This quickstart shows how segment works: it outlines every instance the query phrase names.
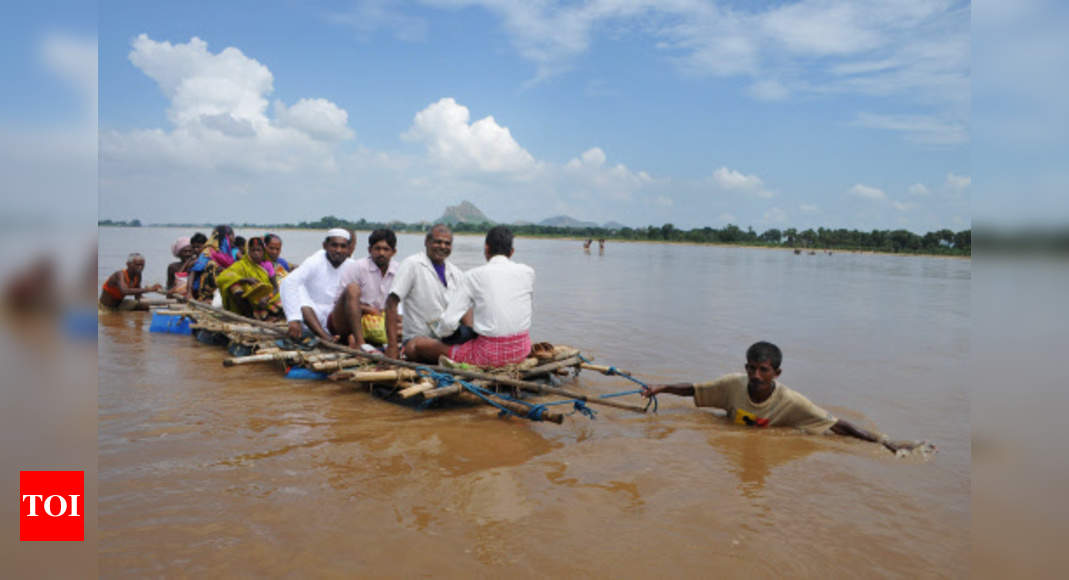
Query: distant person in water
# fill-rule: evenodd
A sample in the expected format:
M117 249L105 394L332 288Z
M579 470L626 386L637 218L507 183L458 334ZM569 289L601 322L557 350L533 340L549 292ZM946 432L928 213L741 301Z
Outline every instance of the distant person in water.
M746 352L746 372L726 375L710 382L651 385L642 395L648 397L662 393L693 397L696 406L718 408L726 411L728 419L736 424L760 427L780 426L797 428L813 434L831 433L853 437L866 441L879 443L892 452L906 452L918 447L935 448L929 444L921 442L892 441L885 435L868 432L842 419L838 419L802 395L776 380L781 374L782 352L776 345L763 341L752 344Z
M283 308L288 325L288 335L295 340L300 339L306 328L322 340L347 344L354 349L363 346L363 339L359 298L344 281L350 278L354 262L347 258L351 234L348 229L334 228L327 232L323 244L323 251L314 253L302 262L300 266L282 280L279 286Z
M416 337L426 337L439 338L432 326L441 316L448 304L448 294L460 284L463 274L459 268L447 260L451 253L453 234L449 227L443 224L436 224L425 236L425 250L405 259L400 264L386 301L386 328L388 336L387 357L397 358L403 345ZM470 312L454 334L441 339L445 342L455 344L469 340L475 336L470 329ZM399 307L403 302L404 318L402 325L399 318ZM406 348L406 355L412 356ZM402 328L400 336L397 331Z
M99 300L101 305L111 309L126 310L147 309L147 305L141 304L141 296L148 292L157 292L161 290L161 284L155 284L146 288L141 288L142 276L146 261L141 254L135 252L128 256L125 269L114 272L103 284ZM134 298L131 300L125 300L129 296Z
M603 238L598 240L599 248L599 253L604 253L605 247L605 239Z
M591 245L593 241L592 239L587 239L583 244L584 251L585 250L589 250Z
M535 272L530 266L513 261L513 233L506 226L495 226L485 235L484 254L487 263L465 273L459 285L450 296L448 305L436 326L437 336L448 336L456 330L465 314L471 312L473 330L477 335L473 340L454 345L426 337L413 338L406 346L405 352L408 358L424 362L437 363L443 355L455 362L472 364L485 367L497 367L522 362L531 351L530 329L532 317Z

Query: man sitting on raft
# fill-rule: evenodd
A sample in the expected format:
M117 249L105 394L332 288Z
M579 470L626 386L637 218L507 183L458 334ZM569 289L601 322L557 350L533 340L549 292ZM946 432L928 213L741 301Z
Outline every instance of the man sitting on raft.
M511 261L513 250L513 234L506 226L496 226L488 232L485 239L484 253L487 263L466 272L437 325L437 335L448 336L457 328L462 317L469 309L473 309L473 327L478 337L462 344L451 345L425 337L413 338L406 347L409 358L426 362L437 362L440 356L445 356L454 361L487 367L494 367L517 363L525 359L531 351L530 329L532 314L535 272L530 266Z
M696 406L718 408L727 411L727 418L737 424L759 427L781 426L798 428L813 434L831 433L854 437L865 441L878 442L892 452L906 452L921 446L931 449L930 443L917 442L891 441L886 435L870 433L842 419L838 419L802 395L776 380L781 375L782 352L776 345L762 341L751 345L746 353L745 373L736 373L723 376L711 382L693 384L687 383L651 385L642 395L648 397L663 393L693 397Z
M447 306L449 293L459 285L463 276L462 270L446 259L451 255L453 235L449 227L443 224L436 224L425 235L425 251L409 256L400 263L386 303L386 328L388 336L387 357L398 358L402 344L406 345L415 337L426 337L432 334L432 324L439 319ZM443 339L446 343L455 344L472 338L470 325ZM400 319L399 306L403 302L404 312L403 328L399 337ZM406 356L413 358L406 349Z
M346 259L351 237L349 230L335 228L328 231L323 244L324 253L315 252L281 281L280 288L282 304L288 324L288 335L295 340L301 339L303 332L302 324L322 340L330 342L344 342L353 348L359 348L363 343L359 297L351 289L352 284L344 284L354 263Z
M141 296L148 292L158 292L162 288L159 283L146 288L141 288L142 274L146 262L141 253L129 253L125 269L117 271L110 275L103 285L99 300L100 305L111 309L124 310L145 310L149 306L141 303ZM125 296L133 296L134 300L125 300Z
M391 229L379 229L372 232L368 239L368 256L355 261L352 270L354 288L350 289L358 298L361 308L363 335L365 340L373 344L384 345L388 342L385 324L385 310L387 298L398 268L397 263L391 259L396 253L396 235Z

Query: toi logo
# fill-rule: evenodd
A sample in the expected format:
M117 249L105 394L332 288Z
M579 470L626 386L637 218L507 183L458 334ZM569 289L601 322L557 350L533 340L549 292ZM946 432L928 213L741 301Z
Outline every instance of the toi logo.
M84 471L20 471L20 541L84 541Z

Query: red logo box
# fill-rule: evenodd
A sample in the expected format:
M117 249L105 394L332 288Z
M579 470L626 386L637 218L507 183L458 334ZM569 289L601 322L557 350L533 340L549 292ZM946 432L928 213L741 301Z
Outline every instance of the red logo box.
M20 471L20 541L84 541L84 471Z

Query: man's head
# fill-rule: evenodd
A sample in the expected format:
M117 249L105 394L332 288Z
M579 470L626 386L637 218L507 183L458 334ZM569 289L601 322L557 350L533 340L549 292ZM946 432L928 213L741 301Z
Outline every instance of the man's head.
M386 269L389 265L390 261L396 252L396 235L391 229L379 229L373 231L368 238L368 248L370 259L381 269Z
M271 233L266 233L263 238L266 256L272 262L276 262L280 255L282 247L282 240L278 235Z
M510 229L505 226L495 226L489 230L486 236L484 254L487 260L496 255L502 255L506 257L511 257L513 253L513 235Z
M760 341L750 346L746 352L747 363L745 367L749 380L749 385L754 388L762 387L767 388L771 387L773 380L781 375L782 352L776 345L764 341Z
M323 248L326 253L327 260L336 268L340 266L349 257L349 251L351 235L348 230L339 228L333 228L327 232L327 235L323 243Z
M195 255L199 255L203 249L207 241L206 235L200 232L196 232L190 239L192 248Z
M449 227L443 224L438 224L433 226L426 236L425 241L426 254L433 263L440 264L451 254L451 250L453 235Z
M262 238L258 237L253 237L248 240L246 248L246 254L252 262L258 264L264 261L265 257L265 246Z
M142 254L135 252L129 254L126 263L128 271L133 274L137 274L141 273L145 265L145 259Z
M236 236L234 239L234 247L243 252L245 248L247 241L243 236Z

